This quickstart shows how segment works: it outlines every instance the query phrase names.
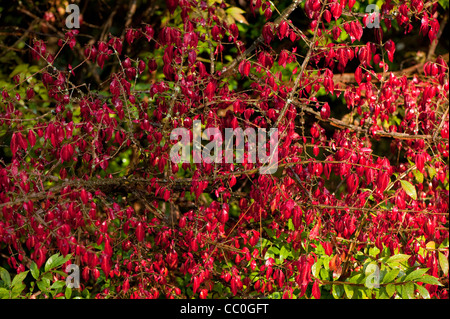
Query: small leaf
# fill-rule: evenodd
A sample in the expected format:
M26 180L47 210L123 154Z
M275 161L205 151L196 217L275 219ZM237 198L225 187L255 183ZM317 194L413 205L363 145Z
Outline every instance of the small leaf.
M392 297L395 292L395 285L393 284L388 284L386 287L386 291L389 297Z
M44 280L40 281L37 281L37 285L40 291L45 291L47 290L49 286L48 281Z
M380 290L379 288L377 299L388 299L390 298L386 291L386 288L384 287L380 287Z
M321 268L320 271L320 279L326 280L330 280L329 271L325 270L327 269Z
M438 280L437 278L430 275L425 274L422 278L421 276L420 282L433 285L443 286Z
M53 289L58 289L64 287L66 283L63 281L57 281L53 283L50 288Z
M400 181L403 189L406 193L408 195L413 199L415 200L417 199L417 195L415 187L409 182L404 180L402 180Z
M344 290L346 295L348 299L352 299L352 298L354 294L354 288L350 285L344 285Z
M389 283L393 281L396 278L400 271L399 269L393 269L384 276L382 280L382 283Z
M434 241L431 241L427 243L426 246L427 249L434 250L436 247L436 245Z
M403 290L403 294L402 292L403 298L411 299L414 299L414 283L412 282L408 282L404 285Z
M335 299L339 299L342 295L344 290L341 285L333 285L332 290L332 294Z
M350 278L349 279L348 281L352 283L359 283L357 284L363 283L363 282L365 278L364 274L360 273L359 273L354 276Z
M57 268L65 263L71 258L71 254L67 254L66 256L57 256L57 257L53 262L51 265L51 269Z
M406 276L405 281L413 281L422 277L428 270L428 268L424 268L422 269L418 269L413 271Z
M5 269L1 267L0 268L0 277L2 280L8 287L11 286L11 278L9 272Z
M448 259L443 253L439 252L439 263L443 272L444 276L447 276L448 274L449 267L449 263Z
M13 287L11 291L11 298L14 299L18 298L21 293L25 288L26 286L21 282L13 286Z
M38 268L36 263L34 262L32 262L30 266L31 274L32 275L34 279L38 279L40 272Z
M4 288L0 288L0 299L9 299L10 295L10 291Z
M53 274L50 272L48 272L42 275L42 280L48 281L48 285L50 285L50 282L53 278Z
M59 253L55 254L49 257L45 264L44 268L45 272L49 271L52 267L53 269L53 264L54 264L56 259L58 258L59 254L57 254Z
M311 269L311 271L314 277L319 278L321 266L322 266L322 259L320 259L315 263L314 263Z
M443 8L443 9L447 9L449 6L449 0L440 0L438 1L439 3Z
M12 281L11 286L13 287L19 284L21 284L27 275L29 271L25 271L16 275Z
M407 261L410 257L410 255L402 254L396 254L398 255L391 256L391 257L387 259L386 263L399 263Z
M418 170L416 169L412 171L414 172L413 173L417 181L421 184L423 183L424 178L423 174Z
M428 172L431 180L432 179L433 179L436 174L436 169L434 167L430 166L428 166Z
M282 246L280 250L280 259L283 260L284 260L291 255L291 252L284 247L286 246Z
M65 292L65 297L66 299L70 299L70 298L72 294L72 289L70 287L66 287Z
M240 8L236 7L231 7L226 10L227 15L231 16L232 18L240 23L249 24L248 22L242 14L246 12Z
M293 231L295 230L295 227L291 218L290 218L288 222L288 230Z
M419 294L423 297L422 298L426 299L430 299L430 295L427 289L424 287L420 285L419 286L416 282L415 287L418 290Z

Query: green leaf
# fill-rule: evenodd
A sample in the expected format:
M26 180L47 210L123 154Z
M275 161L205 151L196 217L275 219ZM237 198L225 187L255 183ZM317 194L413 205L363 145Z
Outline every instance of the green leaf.
M276 259L276 255L278 255L280 251L279 250L279 249L273 246L271 246L267 251L266 255L269 257L271 257L275 259Z
M72 294L72 289L70 287L66 287L65 292L65 297L66 299L70 299L70 298Z
M49 285L49 282L47 280L43 280L41 281L37 281L37 285L39 289L39 290L44 292L48 289Z
M227 9L226 8L226 13L234 19L240 23L248 24L248 22L242 14L246 12L240 8L236 7L231 7Z
M69 260L71 256L69 253L68 255L64 256L62 255L57 257L53 263L52 266L52 268L57 268L59 267Z
M57 253L53 255L46 261L44 268L45 272L49 271L51 269L55 267L53 266L57 260L59 256L59 253Z
M383 277L382 282L383 283L389 283L393 281L396 278L400 271L400 269L397 269L397 268L390 271Z
M27 72L29 68L29 64L19 64L19 65L15 67L15 68L10 74L10 76L11 78L20 73L22 73Z
M344 291L344 290L341 285L333 285L332 288L332 294L335 299L339 299L342 295Z
M415 200L417 199L417 195L415 187L409 182L404 180L402 180L400 181L403 189L406 193L408 195L413 199Z
M390 298L386 291L386 288L384 287L380 287L380 289L378 291L377 299L388 299Z
M314 263L311 269L311 271L314 277L319 278L321 266L322 266L322 260L320 259L315 263Z
M397 293L397 296L401 298L402 299L404 299L403 292L404 292L403 289L403 285L396 285L394 286Z
M11 298L14 299L18 298L21 293L25 288L26 286L21 282L19 283L11 289Z
M325 270L327 269L321 268L320 271L320 279L326 280L330 280L330 278L329 271Z
M419 269L415 270L408 274L404 280L407 281L413 281L422 277L428 270L428 268L421 268L423 269Z
M395 285L393 284L388 284L386 287L386 291L389 297L392 297L395 292Z
M418 290L419 294L423 297L422 298L426 299L430 299L430 295L427 289L424 287L420 285L419 286L416 282L415 287Z
M420 278L420 282L433 285L443 286L438 280L437 278L426 274L424 276Z
M281 299L281 294L278 292L274 292L271 296L272 299Z
M405 299L405 298L410 299L414 299L414 283L412 282L407 282L403 287L402 297Z
M371 247L369 250L369 255L373 257L376 257L380 252L380 250L376 247Z
M431 166L428 166L428 171L430 178L430 179L434 179L433 178L436 174L437 173L435 168Z
M410 257L410 255L402 254L396 254L398 255L391 256L391 257L387 259L386 263L399 263L407 261Z
M436 249L436 243L433 241L431 241L426 244L426 248L432 250Z
M49 286L50 284L50 282L53 278L53 274L51 272L47 272L43 274L41 278L43 280L47 281L48 283Z
M280 250L280 259L283 260L284 260L291 255L291 252L286 249L285 246L282 246Z
M50 288L53 289L58 289L64 287L66 283L63 281L57 281L53 283Z
M56 258L57 256L58 258L58 254L57 254L50 256L50 257L45 263L44 270L45 272L49 271L52 264Z
M363 282L365 278L364 274L360 273L356 274L356 275L351 277L348 281L352 283L359 283L357 284L363 283Z
M13 287L19 284L21 284L27 275L29 271L25 271L16 275L13 280L11 286Z
M293 223L293 222L291 217L288 221L288 230L293 231L295 230L295 227Z
M443 8L443 9L447 9L449 6L449 0L440 0L438 1L439 3Z
M10 297L10 291L4 288L0 288L0 299L9 299Z
M0 268L0 277L2 280L8 287L11 286L11 278L9 272L5 269L1 267Z
M423 174L418 170L416 169L412 171L414 172L413 173L417 181L421 184L423 183L424 178Z
M439 263L443 272L444 276L446 276L448 275L449 265L448 259L443 253L439 252L438 257L439 255Z
M32 262L30 266L31 274L32 275L34 279L38 279L40 274L40 272L38 268L36 263L34 262Z
M343 285L344 290L346 295L348 299L352 299L352 298L354 294L354 290L353 286L349 285Z

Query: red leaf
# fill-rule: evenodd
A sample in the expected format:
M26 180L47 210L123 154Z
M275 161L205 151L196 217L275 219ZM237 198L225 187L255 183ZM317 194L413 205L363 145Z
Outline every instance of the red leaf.
M216 86L212 81L210 82L209 82L204 92L207 98L211 100L214 96L215 91L216 87Z
M34 146L36 143L36 136L35 134L31 129L28 133L28 142L29 142L31 147L35 147Z
M392 62L393 62L393 58L394 54L396 47L395 49L395 44L392 40L388 40L385 44L384 46L388 54L389 61Z
M316 280L313 285L312 290L312 296L316 299L320 299L321 295L321 292L319 286L318 281Z
M13 155L13 157L16 153L19 147L18 138L18 134L21 134L17 132L14 132L12 136L10 145L11 151Z
M232 187L236 184L236 178L233 174L230 179L229 186Z
M145 233L144 232L143 226L142 222L138 222L137 226L136 227L136 236L138 241L141 242L143 241Z
M358 84L361 84L362 80L362 70L359 66L356 70L354 76L355 74L355 79Z
M72 154L73 156L74 150L72 144L65 144L61 149L61 153L60 155L62 162L66 161L66 162L71 160Z
M288 23L284 20L279 24L278 29L278 36L281 41L287 34L289 28Z
M318 223L314 226L309 235L309 239L312 240L313 240L318 237L320 227L321 225L321 220L319 219Z

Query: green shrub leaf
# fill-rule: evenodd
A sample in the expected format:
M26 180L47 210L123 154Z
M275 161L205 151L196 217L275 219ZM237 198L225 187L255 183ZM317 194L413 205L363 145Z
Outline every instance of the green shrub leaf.
M403 189L406 193L408 195L413 199L415 200L417 199L417 195L415 187L409 182L404 180L402 180L400 181Z

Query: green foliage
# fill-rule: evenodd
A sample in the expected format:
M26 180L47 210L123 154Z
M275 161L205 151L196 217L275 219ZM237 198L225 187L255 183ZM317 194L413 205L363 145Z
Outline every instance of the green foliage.
M327 266L332 256L323 257L316 262L312 269L313 276L319 279L323 283L322 290L331 290L331 294L335 299L339 299L343 298L348 299L388 299L392 298L399 299L415 299L419 298L428 299L430 298L428 291L423 286L427 284L443 286L435 277L426 274L429 268L417 268L417 266L409 267L407 261L411 256L404 254L374 258L377 253L366 256L360 255L357 257L362 261L359 271L353 272L351 277L347 278L343 281L330 281L333 275L331 270Z
M68 299L72 298L79 299L87 296L89 292L85 291L81 293L67 286L64 278L68 275L59 268L72 257L70 253L64 257L57 253L48 258L44 266L39 269L34 261L30 263L30 270L24 271L14 276L12 280L9 272L4 268L0 267L0 299L33 298L45 298ZM31 274L31 277L26 275Z
M9 273L5 268L0 267L0 279L1 277L0 286L0 299L15 299L19 297L26 286L23 282L27 275L29 271L25 271L15 275L12 281Z

